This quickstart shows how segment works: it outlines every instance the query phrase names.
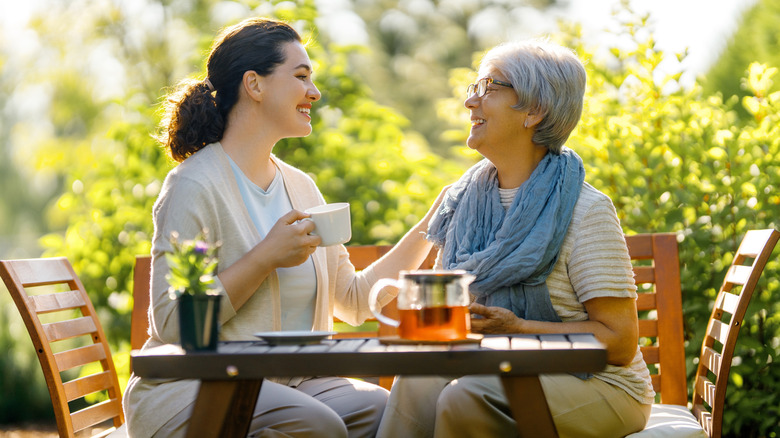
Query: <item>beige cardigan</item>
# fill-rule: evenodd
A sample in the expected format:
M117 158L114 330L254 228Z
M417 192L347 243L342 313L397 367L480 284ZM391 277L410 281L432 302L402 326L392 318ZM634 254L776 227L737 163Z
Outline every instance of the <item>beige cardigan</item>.
M212 242L220 241L218 272L230 266L244 255L262 239L254 225L244 204L226 154L219 142L208 146L188 158L168 174L153 210L155 230L152 245L152 272L149 340L143 349L179 342L177 302L168 297L166 275L168 270L164 255L171 247L168 239L172 231L177 231L182 239L194 238L203 228L209 229L208 240ZM368 290L377 279L371 266L357 274L343 245L317 248L313 255L317 284L313 330L331 330L333 315L356 326L372 315L367 304ZM192 380L166 381L143 379L133 375L128 383L123 402L129 430L133 436L151 436L166 422L194 401L198 383ZM281 303L278 277L274 271L248 301L238 310L233 308L229 299L223 297L220 315L221 326L220 338L224 340L253 340L255 332L281 329ZM272 156L274 162L281 172L285 188L293 208L301 211L325 202L314 182L308 175ZM393 297L385 291L380 300L383 306Z

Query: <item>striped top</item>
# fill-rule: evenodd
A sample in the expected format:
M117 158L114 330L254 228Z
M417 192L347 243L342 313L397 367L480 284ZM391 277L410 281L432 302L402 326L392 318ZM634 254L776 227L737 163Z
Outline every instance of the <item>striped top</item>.
M637 297L632 268L623 233L612 202L607 196L588 184L584 183L574 210L572 220L561 248L558 261L546 281L553 306L562 322L587 320L588 316L583 303L591 299L601 297ZM595 373L595 377L621 388L641 403L650 404L654 402L654 394L648 370L638 346L632 363L623 367L608 365L603 372ZM518 189L498 189L503 208L509 208Z
M600 297L637 297L632 267L623 232L611 199L585 182L574 210L572 220L561 248L558 260L547 281L552 303L562 321L580 321L589 319L583 302ZM652 404L655 396L647 366L637 345L635 357L629 365L621 367L608 364L604 371L595 373L595 377L621 388L641 403Z
M519 187L515 187L517 188L507 189L499 188L499 193L501 205L506 209L508 209L513 201L515 196L519 189Z

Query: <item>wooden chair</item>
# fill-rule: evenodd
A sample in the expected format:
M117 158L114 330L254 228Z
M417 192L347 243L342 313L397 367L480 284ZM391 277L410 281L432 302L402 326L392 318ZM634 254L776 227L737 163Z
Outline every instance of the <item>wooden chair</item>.
M640 348L645 361L650 369L654 389L660 396L660 402L667 404L686 405L687 393L682 306L678 250L678 246L675 234L669 233L657 233L625 236L630 257L634 263L634 275L638 290L637 307L640 316L639 325Z
M659 348L660 367L665 372L661 384L661 404L654 405L650 420L644 431L630 435L631 438L645 438L662 436L719 438L721 434L726 389L736 341L749 303L762 272L780 236L775 229L748 231L740 244L719 291L706 329L693 388L692 404L693 415L685 405L687 400L678 401L679 391L673 390L673 399L666 399L664 381L667 377L665 366L664 350ZM659 297L658 311L659 329L659 344L667 341L666 334L660 330L661 306ZM683 338L681 331L676 341L682 349Z
M148 313L150 302L151 255L137 255L135 261L133 279L133 299L134 303L131 315L131 349L135 350L139 350L149 338L148 330L149 326ZM132 360L130 371L132 372Z
M693 386L693 413L710 437L720 437L721 433L725 398L731 364L738 335L750 301L762 272L772 253L780 237L780 233L773 229L748 231L740 244L716 298L706 331Z
M20 260L0 260L0 274L21 314L37 353L51 397L60 436L73 437L78 432L111 420L114 427L95 436L126 436L119 383L107 340L87 293L68 260L64 258L44 258ZM99 392L106 392L108 400L80 409L72 410L70 403ZM91 373L78 378L78 371Z

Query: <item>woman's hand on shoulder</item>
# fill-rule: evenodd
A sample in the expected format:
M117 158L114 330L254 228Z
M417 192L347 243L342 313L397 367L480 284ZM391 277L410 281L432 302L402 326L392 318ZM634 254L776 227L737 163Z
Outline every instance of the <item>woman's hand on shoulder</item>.
M451 184L446 186L442 189L433 203L420 223L424 230L427 230L431 218L435 215L439 208L447 193L451 186Z
M475 333L490 334L498 334L519 333L519 324L522 320L515 315L512 311L501 307L488 307L477 303L473 303L469 306L469 310L472 316L471 321L471 331Z
M449 184L442 188L440 192L432 205L429 210L431 213L437 211L445 197L450 188L451 188L452 184Z
M301 265L315 250L322 240L319 236L310 234L315 228L313 221L303 220L310 215L296 210L292 210L277 221L260 244L265 247L267 255L272 258L276 267L291 267Z

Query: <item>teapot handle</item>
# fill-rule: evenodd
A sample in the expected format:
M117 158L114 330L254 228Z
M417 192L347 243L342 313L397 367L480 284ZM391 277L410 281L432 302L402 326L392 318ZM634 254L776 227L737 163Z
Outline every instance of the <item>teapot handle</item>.
M378 305L378 297L379 293L384 287L391 286L400 289L398 280L388 278L384 278L376 282L371 288L368 299L370 309L378 321L390 326L397 327L400 325L400 321L395 320L386 316L381 313L381 309Z

